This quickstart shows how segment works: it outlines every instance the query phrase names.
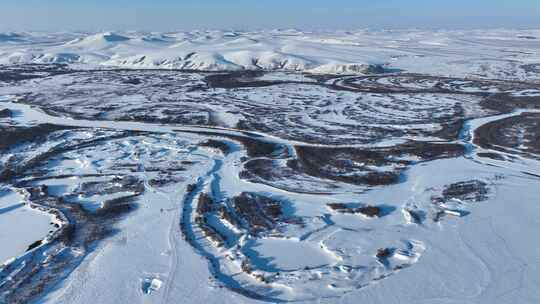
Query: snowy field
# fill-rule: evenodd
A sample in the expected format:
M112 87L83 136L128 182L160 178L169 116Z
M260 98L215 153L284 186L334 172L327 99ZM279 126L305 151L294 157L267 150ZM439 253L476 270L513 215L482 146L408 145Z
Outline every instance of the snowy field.
M74 33L0 33L0 303L366 303L540 303L540 246L536 245L540 211L540 31L495 30L483 31L390 31L306 32L277 30L260 32Z

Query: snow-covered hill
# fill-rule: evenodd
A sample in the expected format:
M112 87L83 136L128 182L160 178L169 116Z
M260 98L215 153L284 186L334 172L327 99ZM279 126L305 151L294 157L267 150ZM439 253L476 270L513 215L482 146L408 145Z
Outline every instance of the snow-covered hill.
M538 61L540 55L537 51L540 45L540 31L491 30L487 31L371 31L365 30L350 32L303 32L287 30L253 32L202 31L159 33L131 32L80 33L0 33L0 64L43 63L63 63L83 65L90 68L100 66L129 68L176 69L215 71L226 70L266 70L297 71L330 74L362 74L383 68L451 76L481 76L503 78L522 78L526 76L518 70L518 65Z

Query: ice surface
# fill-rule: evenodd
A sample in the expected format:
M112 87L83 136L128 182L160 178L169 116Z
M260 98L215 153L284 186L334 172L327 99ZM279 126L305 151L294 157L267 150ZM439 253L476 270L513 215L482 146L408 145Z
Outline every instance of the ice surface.
M9 259L22 255L29 247L33 243L45 239L49 232L57 229L50 224L53 220L49 214L38 210L33 209L27 204L28 202L25 197L13 189L0 189L0 244L3 244L0 248L0 263L4 263Z
M252 259L254 264L261 264L256 266L266 271L271 272L287 271L296 270L303 267L316 268L336 262L336 257L330 254L316 244L305 244L297 240L275 239L270 238L256 241L246 246L247 255L255 255Z

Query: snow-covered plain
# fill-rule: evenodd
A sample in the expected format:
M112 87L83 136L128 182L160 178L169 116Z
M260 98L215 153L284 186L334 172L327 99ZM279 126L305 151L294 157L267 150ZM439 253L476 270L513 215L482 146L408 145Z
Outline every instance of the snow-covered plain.
M540 303L540 247L535 244L540 223L540 100L537 93L540 83L540 31L495 30L483 31L392 31L306 32L277 30L256 32L205 31L160 33L0 33L0 181L0 303L314 303Z

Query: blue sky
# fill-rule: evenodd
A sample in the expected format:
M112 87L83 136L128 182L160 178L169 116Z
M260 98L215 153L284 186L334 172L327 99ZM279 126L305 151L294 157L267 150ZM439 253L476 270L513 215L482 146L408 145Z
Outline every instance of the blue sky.
M0 30L109 30L113 29L158 30L232 28L236 29L281 28L329 29L417 27L426 28L474 28L491 27L540 28L540 0L379 0L226 0L128 0L0 0Z

